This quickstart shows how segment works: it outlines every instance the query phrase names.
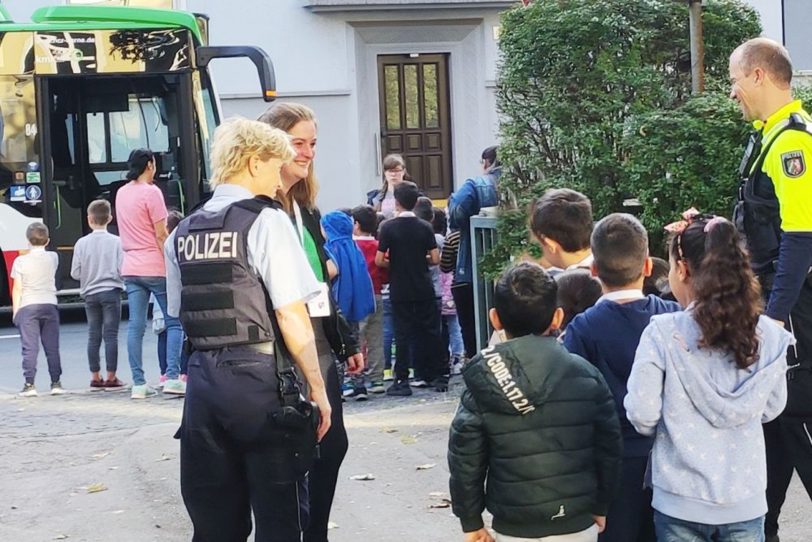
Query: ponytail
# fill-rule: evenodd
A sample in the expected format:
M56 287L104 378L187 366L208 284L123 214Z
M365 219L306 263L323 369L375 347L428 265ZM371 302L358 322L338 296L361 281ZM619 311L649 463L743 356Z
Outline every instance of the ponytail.
M671 244L671 254L674 259L683 260L686 264L695 296L693 315L701 331L700 347L722 350L732 354L739 368L745 369L758 361L759 342L755 332L759 317L763 310L760 286L750 267L749 256L735 227L730 221L719 217L700 216L692 219L690 225L674 237Z

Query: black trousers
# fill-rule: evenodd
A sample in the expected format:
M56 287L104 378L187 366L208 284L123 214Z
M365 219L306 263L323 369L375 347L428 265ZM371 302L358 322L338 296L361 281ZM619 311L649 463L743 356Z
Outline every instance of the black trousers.
M279 409L278 379L272 357L245 347L193 353L189 362L188 383L180 432L181 493L194 528L192 542L246 542L252 530L251 512L256 520L255 542L299 542L308 518L308 497L304 469L296 463L285 443L294 438L289 431L276 425L271 414Z
M812 499L812 399L812 315L812 286L808 277L802 288L798 300L791 313L788 327L798 342L789 348L787 359L788 366L787 381L788 396L786 409L777 419L763 426L766 449L768 482L767 489L768 512L765 519L765 531L768 536L778 533L778 521L793 472L797 472L808 494Z
M652 490L644 487L644 479L648 457L636 457L634 458L624 458L622 464L622 476L619 489L609 508L605 531L599 535L599 542L656 542L652 503Z
M416 378L430 382L438 377L447 375L448 371L444 370L441 349L441 321L439 307L434 298L422 301L392 302L393 319L395 328L395 339L397 344L395 373L398 381L409 380L409 367L413 363Z
M338 366L331 362L323 372L328 398L332 409L330 429L319 444L319 456L315 461L308 478L309 484L309 525L304 533L303 542L328 542L328 523L337 485L339 470L348 449L348 438L344 424Z
M475 315L473 285L470 283L457 283L452 286L452 294L456 308L461 329L466 355L470 359L474 357L478 352L476 341L476 336Z

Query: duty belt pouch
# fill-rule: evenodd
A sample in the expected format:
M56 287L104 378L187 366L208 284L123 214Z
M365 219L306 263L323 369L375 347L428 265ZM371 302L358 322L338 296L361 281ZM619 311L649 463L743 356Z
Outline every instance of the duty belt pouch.
M286 449L290 462L289 466L294 473L302 475L309 471L314 459L318 457L318 446L317 433L320 420L320 411L318 405L304 398L295 372L291 363L291 357L286 347L274 313L270 313L275 335L274 347L279 388L281 409L272 415L273 421L284 435Z

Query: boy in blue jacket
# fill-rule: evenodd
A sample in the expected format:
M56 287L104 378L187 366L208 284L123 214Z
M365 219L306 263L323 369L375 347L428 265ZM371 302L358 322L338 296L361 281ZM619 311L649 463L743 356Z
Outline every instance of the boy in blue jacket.
M651 490L643 489L646 466L653 440L637 433L627 419L623 404L627 391L627 383L641 336L653 315L680 311L679 304L651 295L645 296L642 291L645 278L651 274L653 264L648 252L648 238L646 230L636 218L628 214L616 213L607 216L596 225L591 236L591 247L593 256L592 271L602 282L604 294L595 305L573 319L568 326L563 343L568 350L585 358L598 368L612 391L621 425L624 446L621 485L617 497L609 508L606 529L601 535L600 542L655 542Z

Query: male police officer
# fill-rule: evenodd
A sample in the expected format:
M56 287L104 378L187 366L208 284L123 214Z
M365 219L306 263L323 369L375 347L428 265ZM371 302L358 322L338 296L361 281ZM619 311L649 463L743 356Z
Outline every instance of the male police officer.
M792 96L791 88L792 66L788 53L782 45L765 38L755 38L739 46L730 56L731 97L740 104L745 120L753 121L756 131L752 136L740 168L741 182L735 216L737 226L746 238L754 269L764 289L767 300L766 314L788 327L797 340L788 353L788 403L785 411L777 420L764 426L768 468L767 498L769 507L765 527L768 542L778 540L778 518L793 471L797 471L808 492L812 497L812 274L812 172L808 169L812 156L812 118Z
M291 355L309 384L311 399L318 405L321 416L318 439L329 429L331 411L317 359L314 337L304 302L318 293L319 287L286 214L267 196L274 196L280 184L280 166L295 156L285 133L259 122L236 118L216 128L212 153L214 196L180 224L166 242L168 313L178 314L194 351L189 362L187 394L181 429L181 491L194 527L194 542L245 542L251 531L251 512L256 520L256 542L298 542L307 520L307 490L304 479L315 451L316 438L310 415L310 404L301 400L292 372L280 350Z

